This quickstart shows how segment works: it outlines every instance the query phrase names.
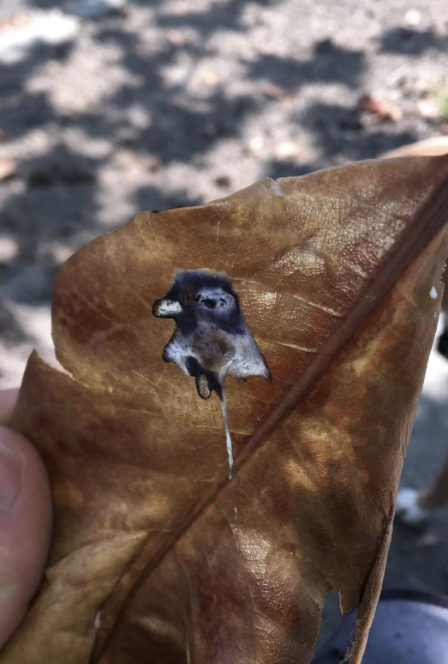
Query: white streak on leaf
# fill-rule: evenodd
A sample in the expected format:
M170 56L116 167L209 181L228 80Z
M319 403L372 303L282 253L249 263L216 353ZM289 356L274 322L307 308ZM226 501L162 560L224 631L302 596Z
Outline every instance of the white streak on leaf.
M278 196L283 197L284 197L284 193L281 187L277 181L271 178L270 183L271 188Z
M95 617L94 622L94 629L97 631L101 626L101 612L98 612Z
M233 455L232 442L228 426L227 408L224 390L220 402L223 420L226 439L226 445L228 457L229 471L228 478L232 480L233 459Z

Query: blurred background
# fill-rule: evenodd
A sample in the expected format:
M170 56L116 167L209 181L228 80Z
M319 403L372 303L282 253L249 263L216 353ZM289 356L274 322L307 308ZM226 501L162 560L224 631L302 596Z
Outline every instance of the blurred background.
M18 385L30 349L35 346L45 355L51 347L49 310L53 280L59 266L80 246L130 219L136 212L197 204L227 195L267 175L274 177L303 174L322 168L371 157L413 141L448 134L448 4L439 0L325 0L143 0L139 1L111 0L3 0L0 4L0 387ZM426 487L432 480L448 448L448 362L433 353L403 475L405 485ZM418 580L439 591L448 591L448 515L441 513L433 519L428 530L416 534L397 527L389 560L389 572L409 580ZM323 631L337 621L337 600L329 600Z

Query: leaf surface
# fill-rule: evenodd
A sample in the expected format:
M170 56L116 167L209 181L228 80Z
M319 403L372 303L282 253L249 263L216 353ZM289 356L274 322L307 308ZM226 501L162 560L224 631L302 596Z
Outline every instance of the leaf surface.
M380 588L389 541L397 485L444 291L439 281L447 250L443 227L448 218L448 161L447 157L365 162L295 178L262 181L230 197L199 207L139 214L127 225L90 243L67 261L57 276L53 304L53 333L57 357L66 372L48 366L34 353L30 358L12 424L36 442L49 468L55 500L56 521L52 553L44 585L21 629L0 656L1 664L39 664L44 661L71 664L246 664L309 663L326 594L337 589L344 612L360 601L352 662L360 661ZM234 477L230 482L219 398L199 399L192 377L161 358L175 325L152 315L152 304L169 293L175 271L207 269L227 276L238 295L247 325L269 368L272 380L257 376L241 382L227 377L224 387L235 458Z

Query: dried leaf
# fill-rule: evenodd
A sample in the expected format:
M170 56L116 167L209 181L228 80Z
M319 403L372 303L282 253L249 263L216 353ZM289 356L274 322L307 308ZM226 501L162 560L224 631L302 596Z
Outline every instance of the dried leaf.
M34 353L29 360L13 424L37 443L49 467L55 499L56 521L53 549L45 583L22 628L2 654L1 664L60 662L67 664L242 663L309 662L325 597L331 587L339 591L344 612L360 601L352 663L360 661L383 575L398 480L443 294L439 279L447 247L442 227L448 218L448 158L363 162L299 178L264 180L232 196L205 206L137 215L129 224L92 242L68 260L55 280L53 330L58 359L68 373L49 367ZM235 454L234 479L230 480L219 398L199 399L193 379L161 356L176 325L151 314L153 304L162 298L154 313L184 311L187 300L196 313L191 330L200 331L198 308L211 293L171 289L175 270L204 270L226 275L239 299L245 322L271 373L271 382L261 375L243 381L225 379L229 422ZM195 356L207 380L224 375L195 337ZM235 358L228 344L238 317L219 322L225 351Z
M424 156L440 156L448 153L448 136L438 136L429 139L405 145L384 154L382 158L390 158Z
M366 94L361 97L358 102L358 107L360 111L368 111L380 121L385 122L398 122L402 117L402 112L399 107L384 99L379 98L369 94Z

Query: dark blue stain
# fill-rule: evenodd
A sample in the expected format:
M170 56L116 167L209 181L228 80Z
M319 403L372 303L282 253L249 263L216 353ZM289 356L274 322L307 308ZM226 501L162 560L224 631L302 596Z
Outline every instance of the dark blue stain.
M213 326L229 334L240 335L244 334L246 330L245 321L240 309L238 296L233 290L230 282L226 277L204 272L186 271L176 277L170 290L163 300L171 300L179 302L182 308L182 312L165 317L173 318L183 334L195 333L199 321L207 321ZM207 296L201 297L200 292L204 291L213 290L217 292L215 297ZM162 299L153 304L153 313L157 316L157 308ZM219 295L219 291L230 296L230 299Z
M212 391L215 391L218 397L222 400L222 387L217 379L216 374L206 369L200 364L196 358L192 356L188 356L186 359L186 365L190 376L195 378L197 392L200 397L204 399L207 399ZM206 379L209 393L208 397L204 394L204 390L201 381L202 377Z
M184 372L195 378L197 392L201 398L208 399L213 391L223 400L223 382L228 374L239 380L244 380L251 376L262 376L269 379L270 375L264 359L255 342L241 311L239 299L227 277L205 271L186 271L177 275L167 295L153 304L153 313L156 317L171 318L177 323L175 330L162 355L163 361L176 363Z

